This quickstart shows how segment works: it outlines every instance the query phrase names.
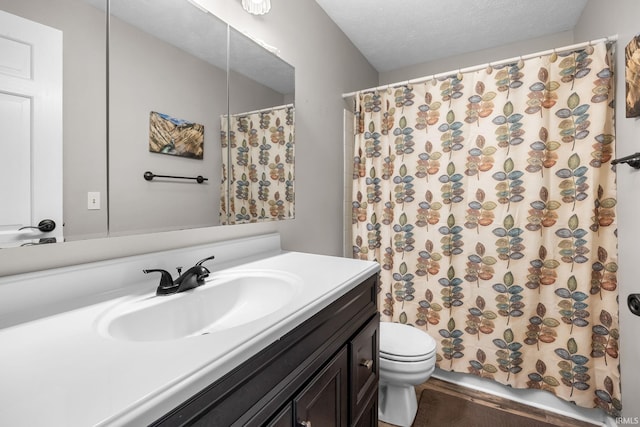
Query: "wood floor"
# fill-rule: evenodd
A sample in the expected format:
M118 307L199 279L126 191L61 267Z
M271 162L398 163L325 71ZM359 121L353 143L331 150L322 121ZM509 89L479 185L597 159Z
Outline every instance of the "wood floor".
M525 427L529 426L542 427L594 427L594 424L587 423L493 395L464 387L431 377L428 382L416 387L416 392L420 405L413 427L491 427L510 426ZM395 427L387 423L379 422L378 427ZM427 391L423 397L422 391ZM430 406L428 411L424 406Z

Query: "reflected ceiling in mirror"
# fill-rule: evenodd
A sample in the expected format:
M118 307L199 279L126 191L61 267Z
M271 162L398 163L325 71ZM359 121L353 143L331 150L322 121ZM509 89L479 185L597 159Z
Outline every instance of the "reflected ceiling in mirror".
M230 71L244 76L277 92L282 96L292 102L295 90L295 68L286 62L278 56L276 48L267 45L244 34L233 28L230 28L229 41L229 65ZM230 95L230 102L233 106L233 95ZM230 109L233 113L235 109L232 105Z

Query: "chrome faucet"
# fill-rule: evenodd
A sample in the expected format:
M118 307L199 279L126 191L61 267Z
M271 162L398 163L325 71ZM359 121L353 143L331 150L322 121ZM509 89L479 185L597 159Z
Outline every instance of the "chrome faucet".
M207 268L202 265L206 261L214 259L214 255L198 261L195 266L191 267L181 274L181 267L178 268L178 273L179 277L174 281L171 275L168 271L161 269L144 269L143 273L159 272L161 275L160 283L156 291L156 295L168 295L185 291L203 285L210 272Z

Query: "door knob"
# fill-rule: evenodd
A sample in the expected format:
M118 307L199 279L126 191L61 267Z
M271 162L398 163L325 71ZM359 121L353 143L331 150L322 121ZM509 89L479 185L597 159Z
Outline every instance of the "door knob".
M56 226L55 222L53 220L49 219L45 219L41 221L40 221L38 225L36 226L26 226L19 228L19 232L20 230L29 229L37 229L41 232L50 232L54 230Z
M628 306L631 312L636 315L640 317L640 294L635 293L637 294L630 294L627 299Z

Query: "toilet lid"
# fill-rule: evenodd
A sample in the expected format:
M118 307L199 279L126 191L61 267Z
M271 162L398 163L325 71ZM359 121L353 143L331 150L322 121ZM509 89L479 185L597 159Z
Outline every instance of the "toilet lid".
M389 322L380 322L380 356L390 360L405 361L421 361L429 358L434 357L436 349L436 341L429 335L425 332L410 326L402 324Z

